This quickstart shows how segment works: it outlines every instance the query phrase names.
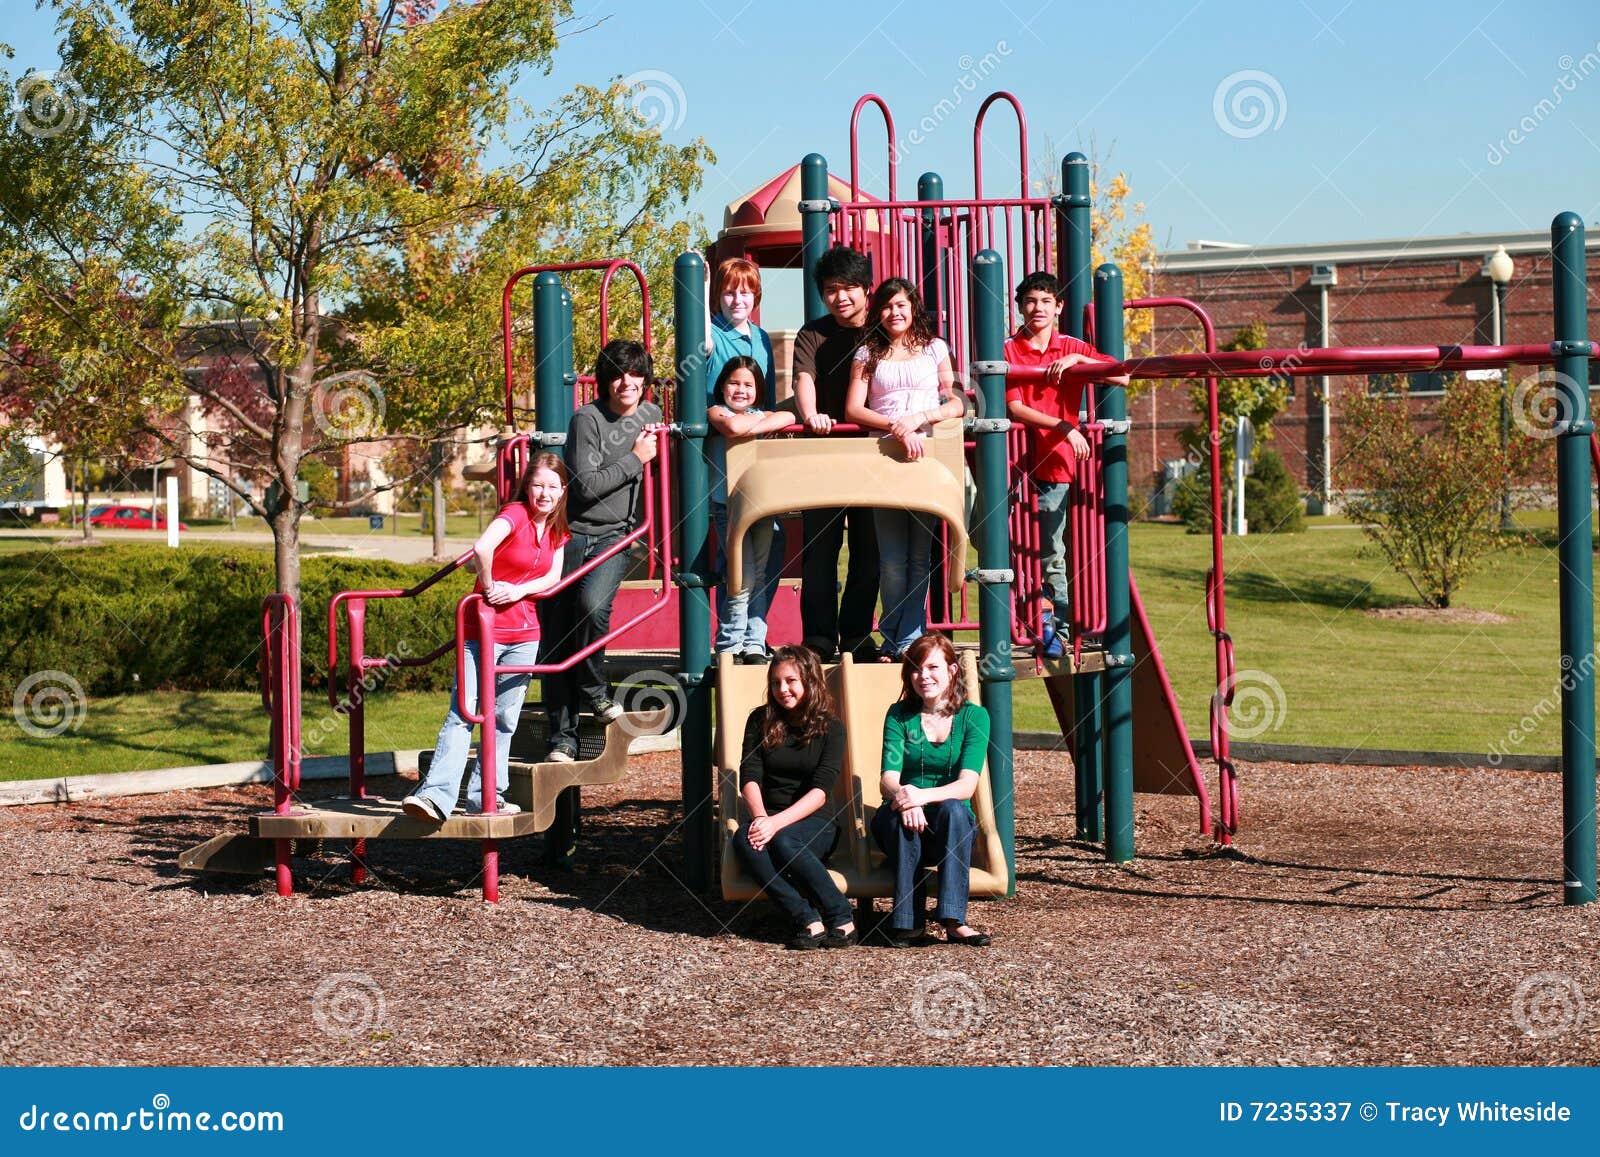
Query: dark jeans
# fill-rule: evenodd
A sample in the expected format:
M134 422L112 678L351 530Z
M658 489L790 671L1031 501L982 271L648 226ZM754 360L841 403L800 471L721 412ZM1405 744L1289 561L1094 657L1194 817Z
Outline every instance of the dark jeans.
M609 632L613 601L631 562L626 550L611 557L553 598L538 603L544 663L561 662ZM603 647L565 671L543 676L543 697L550 724L549 745L565 747L574 756L578 750L578 712L596 700L610 697L604 669ZM620 533L598 538L574 532L564 554L564 574L570 574L622 537Z
M824 864L838 843L838 830L824 809L780 830L760 852L754 849L748 840L749 823L742 824L732 843L738 860L799 930L819 920L832 929L851 922L852 914L849 902L838 889Z
M904 826L899 813L886 804L878 808L870 825L874 839L887 856L888 866L895 879L891 928L908 931L917 927L922 917L918 886L923 869L937 869L938 889L935 919L965 921L969 894L971 850L977 828L974 816L964 801L944 800L924 807L929 826L920 834Z
M869 507L809 509L802 512L803 540L801 612L804 643L827 658L837 649L870 651L874 611L878 594L879 560L873 513ZM848 568L842 597L838 589L838 561L848 532Z
M552 598L537 603L541 631L542 663L559 663L609 632L613 600L631 562L626 551L621 551ZM610 697L604 669L604 647L567 670L542 676L542 692L549 723L549 745L576 756L579 751L579 711L596 700ZM580 788L568 788L558 800L555 818L546 840L547 855L571 856L579 822ZM563 574L570 574L624 536L620 532L598 537L574 532L564 552Z

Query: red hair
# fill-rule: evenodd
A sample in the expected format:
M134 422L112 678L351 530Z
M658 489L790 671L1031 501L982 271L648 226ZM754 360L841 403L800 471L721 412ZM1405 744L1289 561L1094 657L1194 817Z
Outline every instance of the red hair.
M744 258L732 257L720 262L714 273L712 289L713 300L719 303L723 292L730 287L737 289L750 289L754 296L754 305L759 307L762 296L760 270L756 264Z
M951 640L945 635L935 632L922 635L907 647L903 657L902 674L903 689L900 702L922 707L923 700L913 681L915 674L933 651L940 651L951 670L951 680L938 706L939 714L953 716L968 702L968 693L965 672L962 668L957 650Z

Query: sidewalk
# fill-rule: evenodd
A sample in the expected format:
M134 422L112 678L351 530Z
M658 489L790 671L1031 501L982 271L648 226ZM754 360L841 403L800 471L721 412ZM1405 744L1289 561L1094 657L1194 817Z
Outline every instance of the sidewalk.
M320 534L303 526L301 548L348 551L353 557L383 559L404 563L420 563L432 557L432 537L415 534L398 535L387 530L356 534ZM181 532L180 540L184 545L196 541L270 545L273 540L269 531L202 529ZM94 540L111 543L143 543L160 545L165 543L165 532L104 530L96 529ZM40 538L81 539L79 529L28 528L0 530L0 538ZM473 539L448 536L445 540L445 555L456 556L470 548Z

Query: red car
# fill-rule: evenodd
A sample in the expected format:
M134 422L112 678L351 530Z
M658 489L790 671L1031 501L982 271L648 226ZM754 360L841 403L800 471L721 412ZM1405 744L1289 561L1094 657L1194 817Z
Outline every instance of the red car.
M149 508L124 505L107 506L90 517L90 526L101 528L139 530L166 529L168 524L164 515L157 514L152 525L152 513ZM180 520L179 530L186 531L190 528Z

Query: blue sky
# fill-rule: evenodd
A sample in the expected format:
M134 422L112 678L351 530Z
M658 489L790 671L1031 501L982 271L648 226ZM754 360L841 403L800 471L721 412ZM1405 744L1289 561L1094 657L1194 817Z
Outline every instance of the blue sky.
M902 197L911 194L920 171L939 171L951 196L971 190L972 119L983 94L1002 87L1016 93L1027 110L1035 169L1050 155L1091 145L1128 175L1162 249L1200 238L1277 243L1545 228L1556 211L1574 208L1594 227L1600 219L1600 5L1479 0L1426 3L1326 0L1226 3L1219 0L1083 5L1033 0L879 0L871 5L808 5L770 0L577 0L581 23L599 23L563 43L552 76L526 79L518 94L539 105L574 83L652 72L672 138L705 137L720 158L694 205L714 231L726 202L816 150L847 175L849 113L858 95L871 90L888 99L903 141L924 116L937 121L901 164ZM54 35L47 13L11 11L5 38L18 50L13 72L55 66ZM986 193L1010 194L1017 183L1016 129L1003 108L994 109L986 133ZM870 192L883 194L883 130L870 117L862 139ZM946 97L957 107L942 117L934 109Z

